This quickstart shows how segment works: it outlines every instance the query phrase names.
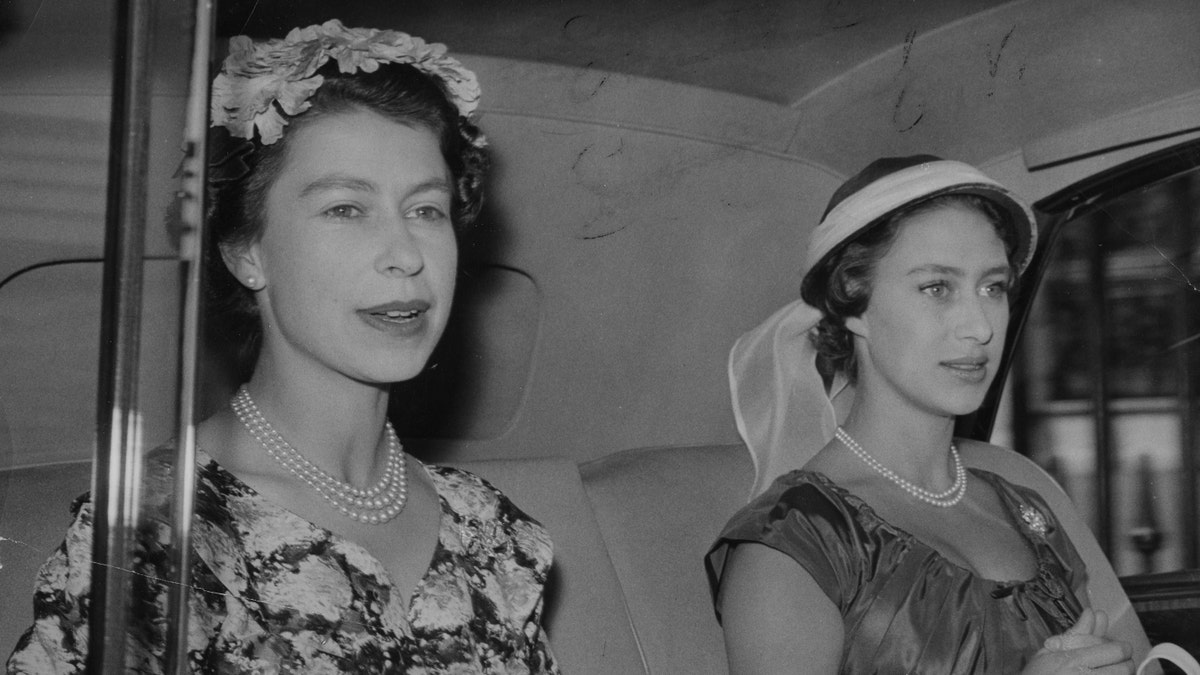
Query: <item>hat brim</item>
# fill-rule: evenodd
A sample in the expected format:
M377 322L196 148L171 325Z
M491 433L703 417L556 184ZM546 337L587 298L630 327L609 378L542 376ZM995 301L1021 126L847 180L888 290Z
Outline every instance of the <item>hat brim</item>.
M830 254L858 235L901 210L938 197L953 194L971 194L987 199L998 207L1017 235L1016 248L1012 257L1018 274L1022 273L1031 262L1037 239L1036 219L1030 207L1012 192L970 165L950 160L938 160L910 167L881 177L843 200L830 210L811 236L806 264L805 286L809 277Z

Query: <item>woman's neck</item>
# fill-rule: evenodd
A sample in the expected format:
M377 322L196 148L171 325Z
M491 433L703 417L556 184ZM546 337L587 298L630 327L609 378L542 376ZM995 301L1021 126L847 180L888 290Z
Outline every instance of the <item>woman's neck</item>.
M896 405L880 405L877 398L857 392L854 404L842 426L853 439L870 455L903 478L916 484L926 486L948 485L955 479L948 459L949 448L953 438L955 418L932 415Z
M306 458L338 479L357 485L369 484L377 477L387 439L381 434L385 424L389 386L358 382L332 371L315 372L292 368L280 368L269 359L260 360L251 379L245 386L265 420L291 445Z

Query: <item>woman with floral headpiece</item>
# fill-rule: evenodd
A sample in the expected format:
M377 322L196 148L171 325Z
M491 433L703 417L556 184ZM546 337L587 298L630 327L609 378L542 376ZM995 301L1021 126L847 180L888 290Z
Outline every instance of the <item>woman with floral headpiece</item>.
M195 672L558 673L540 620L552 549L546 531L488 483L465 471L423 464L405 453L387 419L389 385L421 373L447 322L457 274L457 230L469 226L480 212L482 178L488 166L484 138L470 118L480 96L475 76L438 46L396 31L346 28L334 21L290 32L286 39L259 43L237 36L212 90L213 158L210 171L211 303L245 360L249 377L227 407L197 426L197 494L192 536L187 668ZM20 640L7 666L12 673L82 672L86 658L92 504L82 498L65 542L40 570L35 597L35 623ZM165 631L167 516L173 480L168 451L149 457L145 491L152 524L140 530L129 660L145 673L163 670Z
M1010 475L1038 475L1023 457L985 443L953 438L956 417L978 409L1001 364L1012 287L1034 252L1037 226L1029 208L1008 190L968 164L926 156L878 159L837 190L811 240L801 297L736 342L729 365L736 423L755 460L757 477L751 502L732 518L705 560L733 674L750 673L1132 673L1131 645L1144 651L1147 640L1123 595L1093 612L1090 606L1088 575L1116 581L1111 569L1087 569L1075 547L1090 537L1065 498L1047 499L1048 479L1031 488L971 465L977 458L1003 453L1019 465Z

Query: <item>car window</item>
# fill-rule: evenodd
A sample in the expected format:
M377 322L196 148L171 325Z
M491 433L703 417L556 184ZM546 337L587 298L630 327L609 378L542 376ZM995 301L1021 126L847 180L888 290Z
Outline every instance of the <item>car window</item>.
M1196 450L1200 425L1200 176L1195 148L1182 147L1106 173L1048 200L1045 259L1012 372L1011 439L1016 449L1034 458L1055 476L1085 514L1120 575L1132 575L1197 567Z

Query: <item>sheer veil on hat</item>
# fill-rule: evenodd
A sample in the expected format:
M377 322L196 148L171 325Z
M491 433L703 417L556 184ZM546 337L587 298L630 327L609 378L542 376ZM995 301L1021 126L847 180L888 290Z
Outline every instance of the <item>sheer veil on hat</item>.
M853 404L854 391L844 374L837 373L828 389L816 367L817 352L808 336L823 316L820 311L799 299L781 308L760 325L740 337L732 348L728 366L733 410L739 433L749 448L756 470L751 496L759 494L778 476L801 467L829 441ZM921 201L948 194L975 194L995 203L1018 235L1013 259L1020 274L1030 262L1036 243L1036 221L1030 208L1016 195L972 166L927 155L878 159L843 184L834 194L819 225L812 234L806 259L806 280L841 244L900 209Z
M816 365L817 352L808 338L809 331L817 325L822 313L799 299L782 308L760 325L738 339L731 352L728 367L735 418L740 434L750 450L755 469L755 480L750 496L758 495L777 477L802 466L832 438L838 425L845 417L853 400L853 388L840 373L828 393Z

